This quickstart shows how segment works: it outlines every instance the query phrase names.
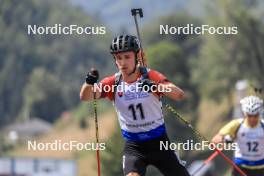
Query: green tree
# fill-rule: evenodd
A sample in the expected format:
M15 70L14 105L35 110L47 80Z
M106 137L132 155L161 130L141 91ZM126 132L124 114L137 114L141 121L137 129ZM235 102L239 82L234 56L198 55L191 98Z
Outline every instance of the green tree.
M27 35L27 25L48 26L52 26L59 23L63 26L68 26L73 23L82 26L100 26L101 24L98 19L86 14L79 9L73 7L68 3L57 0L49 0L45 1L33 0L15 1L17 0L2 0L0 3L0 26L1 30L0 37L1 42L0 47L0 95L1 99L0 103L1 125L2 126L15 120L19 113L31 107L29 111L35 115L54 121L56 119L51 119L50 112L45 110L55 111L53 118L59 114L56 110L61 109L72 108L78 105L80 101L78 94L80 87L85 75L89 68L94 67L104 70L103 75L113 69L113 65L107 64L113 60L105 59L110 57L105 49L109 47L105 41L110 41L108 35L97 36L85 35ZM29 106L28 101L32 98L24 96L33 96L29 94L23 96L23 92L27 92L27 85L32 79L32 75L35 69L40 67L48 74L58 81L56 84L60 86L59 96L53 96L56 92L49 91L49 95L45 95L41 103L37 105L35 100L34 106ZM53 101L62 103L55 104L51 102ZM31 83L31 85L38 85L38 83ZM54 101L53 97L61 98L55 100ZM52 90L54 85L50 85Z
M201 93L206 96L218 100L227 95L232 91L235 82L240 79L247 79L253 82L257 82L262 85L264 85L262 73L264 66L263 40L264 36L263 27L264 27L263 18L263 12L259 10L264 5L259 1L254 1L250 2L237 0L233 1L217 1L211 4L210 9L212 9L207 20L211 22L211 25L218 26L230 26L237 27L238 33L237 35L206 35L203 46L202 46L199 59L193 63L193 79L199 86Z
M29 82L25 87L24 100L23 102L25 103L23 113L25 118L32 116L36 116L46 120L52 122L56 119L65 108L66 107L63 100L63 95L61 90L61 86L59 80L51 74L47 72L42 68L36 68L32 73Z
M263 9L263 3L260 1L250 1L236 0L232 1L226 0L222 1L208 1L207 16L202 20L212 26L224 26L237 27L238 34L234 35L204 35L204 37L198 59L191 61L192 75L192 79L199 89L199 93L201 96L203 101L207 101L208 98L219 103L220 103L227 99L229 104L225 114L224 113L220 120L231 116L226 114L232 110L232 94L236 81L243 79L247 79L251 82L257 82L262 85L264 85L262 73L263 69L263 40ZM223 175L222 171L228 167L221 157L217 162L215 174L216 173ZM207 128L208 134L213 132L205 123L204 127Z

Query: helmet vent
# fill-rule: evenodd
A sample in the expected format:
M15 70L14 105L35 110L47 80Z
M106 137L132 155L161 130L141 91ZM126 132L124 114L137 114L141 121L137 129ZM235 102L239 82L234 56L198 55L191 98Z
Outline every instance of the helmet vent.
M138 52L140 48L140 43L139 45L138 40L135 36L129 35L120 35L113 39L111 47L110 49L112 54L115 53L117 53L129 51Z

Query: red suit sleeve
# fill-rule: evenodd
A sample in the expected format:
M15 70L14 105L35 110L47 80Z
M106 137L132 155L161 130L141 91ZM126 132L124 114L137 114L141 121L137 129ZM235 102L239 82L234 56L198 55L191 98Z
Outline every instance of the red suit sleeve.
M112 75L112 76L104 78L104 79L100 81L99 86L101 86L100 89L101 87L100 91L101 89L101 97L99 98L107 98L112 101L114 98L114 89L115 75Z
M167 78L167 77L163 75L163 74L159 72L154 70L150 70L148 73L149 79L153 81L158 84L160 83L167 84L165 83L170 83L170 82ZM162 92L159 92L159 91L155 93L159 96L163 95L162 94Z

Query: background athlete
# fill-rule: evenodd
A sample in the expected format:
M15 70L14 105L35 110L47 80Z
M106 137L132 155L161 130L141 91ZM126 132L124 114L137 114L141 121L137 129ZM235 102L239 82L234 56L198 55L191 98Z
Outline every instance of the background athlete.
M229 123L222 128L219 132L211 141L215 143L219 143L224 142L225 136L229 136L237 143L237 147L235 151L234 162L249 176L264 176L264 123L260 117L260 115L263 109L263 101L259 97L253 96L248 96L240 101L244 115L244 118L234 120ZM235 170L233 170L233 176L240 176L240 174Z
M173 176L177 175L182 176L187 176L189 175L184 166L180 164L175 152L171 150L160 150L160 141L169 142L166 132L162 110L162 104L160 99L163 95L174 100L179 100L184 98L184 92L172 83L162 74L154 70L137 66L138 62L141 61L141 57L140 44L138 40L135 36L127 35L122 35L113 39L110 49L119 72L100 81L102 87L117 85L120 86L116 89L113 89L109 92L104 91L100 92L99 89L94 90L93 85L98 81L98 70L91 70L86 77L86 81L81 88L80 95L81 100L85 101L89 101L93 99L93 91L96 91L96 98L107 98L112 101L117 113L120 126L125 141L123 160L123 170L125 175L130 176L144 176L146 171L146 167L151 164L158 168L163 175L168 176ZM125 88L125 90L119 90L120 87ZM168 92L158 90L172 90ZM144 92L142 88L146 88ZM147 91L154 88L152 91Z

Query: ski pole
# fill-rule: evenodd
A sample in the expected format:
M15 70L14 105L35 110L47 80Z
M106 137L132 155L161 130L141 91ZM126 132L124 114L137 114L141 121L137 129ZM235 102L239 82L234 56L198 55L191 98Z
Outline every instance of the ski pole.
M98 147L99 145L99 133L98 124L97 109L96 93L97 92L94 92L93 99L94 115L95 122L96 138L96 150L97 166L98 176L102 175L101 174L100 163L100 155Z
M219 151L215 151L214 153L210 155L207 159L203 161L202 165L191 174L191 176L195 176L195 174L199 173L201 169L205 166L211 161L215 158L216 158L216 155L217 157L219 153L217 152Z
M235 163L222 152L220 150L216 149L216 152L217 150L219 154L231 165L243 176L247 176Z
M166 108L172 112L179 119L186 125L192 129L192 130L199 139L203 141L210 141L208 140L195 129L190 122L189 122L182 116L171 106L167 104L165 104ZM247 176L234 162L230 159L221 151L217 149L214 149L230 164L243 176Z

